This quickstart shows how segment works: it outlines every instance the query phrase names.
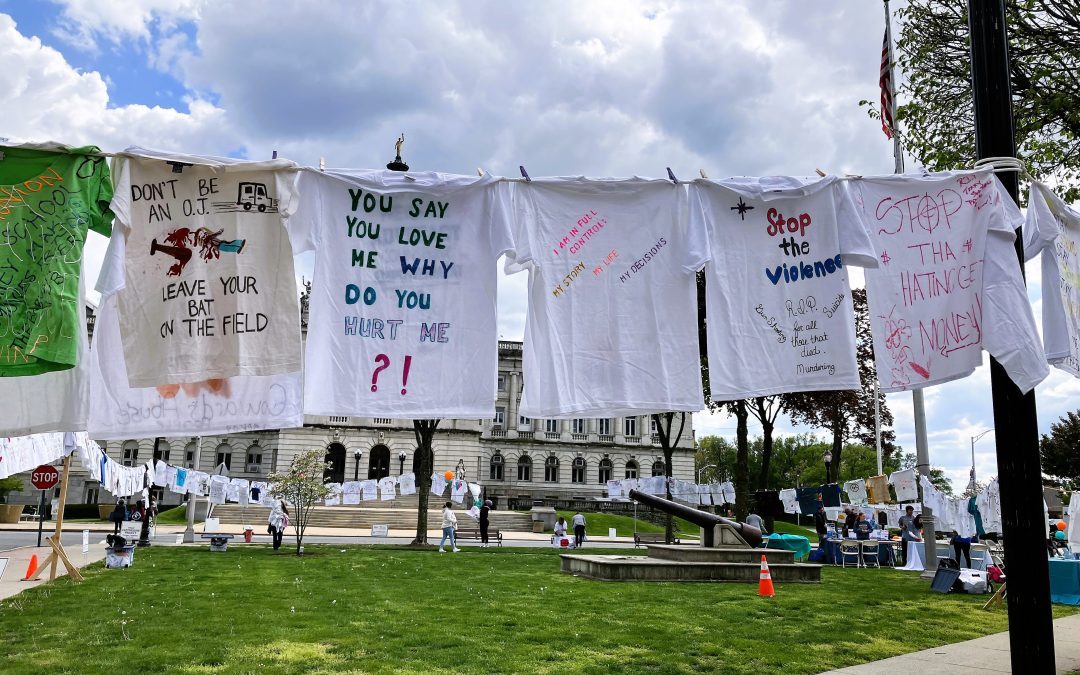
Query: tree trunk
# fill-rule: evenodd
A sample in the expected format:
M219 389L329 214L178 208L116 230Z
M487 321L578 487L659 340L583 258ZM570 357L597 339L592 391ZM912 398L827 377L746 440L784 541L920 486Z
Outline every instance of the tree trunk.
M736 497L735 512L737 521L744 522L748 514L749 500L749 475L748 412L745 400L740 400L735 403L735 412L737 419L737 450L735 484Z
M838 418L834 421L832 431L833 435L832 444L832 477L835 482L839 483L843 444L843 424Z
M763 431L762 463L758 483L758 489L764 490L769 488L769 474L771 458L773 451L773 437L772 435L774 426L761 409L762 415L761 415ZM758 511L758 515L763 517L765 522L766 527L771 533L774 529L774 519L772 513L763 515ZM758 399L759 405L762 399Z
M412 544L417 545L426 545L428 541L427 534L428 526L427 522L431 480L433 472L433 455L432 438L440 420L414 420L414 432L417 442L416 459L416 480L418 500L417 525L415 537Z
M674 413L653 414L660 442L664 456L665 468L665 497L671 501L670 479L673 474L673 445L677 443L682 431L682 425L673 442L671 435L671 429ZM665 543L670 544L674 543L673 520L672 514L666 514L665 521ZM685 413L682 413L683 424L685 421Z

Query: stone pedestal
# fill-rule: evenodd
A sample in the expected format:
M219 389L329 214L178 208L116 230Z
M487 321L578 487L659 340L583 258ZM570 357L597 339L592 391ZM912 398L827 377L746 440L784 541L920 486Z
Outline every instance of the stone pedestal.
M529 513L533 522L542 522L544 531L553 529L557 519L557 513L554 507L538 506L534 506Z

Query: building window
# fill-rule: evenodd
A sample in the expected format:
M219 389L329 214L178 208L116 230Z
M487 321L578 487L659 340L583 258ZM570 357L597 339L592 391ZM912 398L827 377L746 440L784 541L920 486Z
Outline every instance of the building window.
M658 434L656 417L651 415L649 416L650 422L650 434L654 435Z
M532 431L532 422L531 418L523 416L519 416L518 427L519 430L528 431Z
M387 425L387 426L391 425L393 421L392 418L373 418L374 424L381 425Z
M598 421L598 435L611 435L611 418L600 418Z
M490 479L501 481L504 479L504 459L502 455L497 453L490 458Z
M578 457L573 460L572 467L572 482L582 484L586 483L586 463L585 459L581 457Z
M531 474L532 462L530 457L526 456L519 457L517 464L517 481L531 481Z
M250 473L261 473L262 467L263 453L262 448L257 445L253 445L246 451L246 471Z
M125 441L122 447L122 464L125 466L136 466L138 463L138 456L139 446L138 441Z
M545 482L557 483L559 480L559 462L557 457L553 456L549 456L545 462Z
M546 433L559 433L559 420L551 419L545 420L545 429Z
M637 462L633 460L629 460L626 464L625 469L625 479L638 479L639 469Z
M665 463L661 460L656 460L652 465L652 475L653 477L665 475Z
M159 442L155 441L153 456L155 463L159 460L166 462L168 462L170 458L170 446L168 442L163 439Z
M185 468L194 468L194 459L196 448L196 442L189 442L185 447Z
M497 378L497 390L501 392L506 390L506 378L504 374L499 374Z
M581 418L576 418L572 420L572 433L577 434L582 434L586 433L585 429L586 429L585 419Z
M505 420L505 416L506 408L501 406L496 408L493 426L500 428L504 426Z
M598 475L600 484L605 484L612 479L612 464L611 460L605 457L599 463Z
M215 467L224 464L227 470L231 470L232 447L225 443L221 443L217 449Z
M85 495L84 504L98 504L99 489L98 486L88 486L85 489Z
M637 423L638 421L636 417L626 417L624 420L624 436L637 436Z

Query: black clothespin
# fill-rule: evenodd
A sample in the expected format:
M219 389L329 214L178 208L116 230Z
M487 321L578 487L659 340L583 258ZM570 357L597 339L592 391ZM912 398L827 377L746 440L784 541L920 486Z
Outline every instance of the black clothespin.
M522 176L526 182L531 182L531 179L524 166L519 164L519 169Z
M277 159L278 157L278 152L277 150L273 150L272 153L272 159Z
M677 185L678 181L670 167L666 168L668 176L668 177L673 183Z
M192 165L191 163L187 163L176 161L167 161L166 163L170 165L173 173L182 173L183 169Z

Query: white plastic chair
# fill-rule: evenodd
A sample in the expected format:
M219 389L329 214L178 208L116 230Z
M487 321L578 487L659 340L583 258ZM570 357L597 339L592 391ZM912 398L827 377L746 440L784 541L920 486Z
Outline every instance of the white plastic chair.
M855 564L856 567L863 567L861 556L861 549L860 542L856 540L844 540L840 542L840 554L842 565L845 568L849 556L854 556Z

